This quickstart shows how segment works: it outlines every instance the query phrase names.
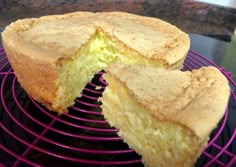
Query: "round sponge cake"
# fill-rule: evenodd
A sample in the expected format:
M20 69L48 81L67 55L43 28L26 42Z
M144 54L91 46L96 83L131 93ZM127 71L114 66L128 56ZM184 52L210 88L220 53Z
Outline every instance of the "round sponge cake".
M19 82L26 92L49 109L61 113L67 111L67 107L73 104L73 100L80 94L86 84L93 76L95 72L106 68L109 63L120 62L126 64L144 64L158 67L166 69L177 69L181 68L185 57L189 48L190 44L188 35L172 25L159 19L146 17L120 12L108 12L100 13L78 12L61 15L55 15L19 20L9 25L2 34L3 44L5 50Z

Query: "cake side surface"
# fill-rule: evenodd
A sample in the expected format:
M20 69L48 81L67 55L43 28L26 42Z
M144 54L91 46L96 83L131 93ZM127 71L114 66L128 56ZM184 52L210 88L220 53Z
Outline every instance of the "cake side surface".
M25 47L19 45L15 45L15 43L10 41L5 41L4 37L2 41L4 49L8 56L8 59L13 69L18 81L25 91L36 100L40 102L46 106L48 108L52 110L53 108L51 107L53 102L57 100L58 79L56 69L57 68L55 64L49 63L42 61L35 61L28 56L22 53L23 52L17 52L20 50ZM36 50L32 49L33 50L29 49L28 52L32 54L38 54L36 53L35 53L37 49Z
M226 106L229 95L229 86L226 80L219 71L212 67L206 67L192 72L170 71L166 71L154 68L134 65L126 65L117 64L109 66L106 70L105 79L109 84L106 88L101 99L102 103L102 111L105 117L111 125L119 129L118 134L123 138L125 142L143 157L146 166L193 166L199 156L207 143L210 134L222 117ZM210 101L204 101L211 97L211 95L218 96ZM186 93L191 100L189 101L185 100ZM202 76L203 83L202 84L198 75ZM193 91L199 92L197 94L189 93ZM167 105L166 101L170 102L173 105ZM200 84L195 87L193 82ZM212 79L214 82L207 83ZM199 90L199 86L204 88ZM182 103L187 107L182 107ZM214 84L218 85L215 88ZM198 105L198 108L193 107Z

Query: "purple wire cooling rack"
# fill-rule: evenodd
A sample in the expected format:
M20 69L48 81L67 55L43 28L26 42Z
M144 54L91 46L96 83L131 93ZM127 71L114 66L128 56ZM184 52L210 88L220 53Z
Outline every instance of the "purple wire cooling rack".
M141 157L128 147L116 133L116 129L110 127L101 114L100 104L96 101L101 95L106 85L102 79L102 72L98 72L91 81L87 85L83 91L81 97L75 100L76 104L69 108L69 113L59 116L55 113L48 111L42 106L29 97L19 85L5 54L4 50L0 48L0 167L5 166L106 166L131 166L140 167L144 165L141 162ZM228 166L226 167L236 166L236 123L234 119L236 116L236 96L235 94L236 84L231 78L230 74L204 57L190 50L185 61L183 70L189 70L205 66L213 65L220 69L223 74L227 77L231 87L231 96L229 104L224 116L217 128L212 133L208 144L195 166L213 167L214 166ZM98 85L101 89L97 90Z

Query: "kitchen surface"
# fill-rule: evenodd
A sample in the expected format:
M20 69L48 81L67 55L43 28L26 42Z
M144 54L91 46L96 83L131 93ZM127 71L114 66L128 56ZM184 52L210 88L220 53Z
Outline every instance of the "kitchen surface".
M227 35L232 36L235 28L236 22L236 10L232 4L232 8L227 7L216 4L205 3L197 1L183 0L169 0L165 1L159 0L55 0L36 0L38 1L30 0L0 0L0 28L3 28L12 21L22 18L29 17L38 17L44 15L53 14L57 14L76 11L91 11L95 12L108 11L121 11L133 13L141 15L156 17L160 18L169 22L177 26L183 30L190 33L209 34Z
M51 14L59 14L76 11L91 11L95 12L110 11L122 11L147 16L160 18L174 25L189 34L191 42L189 55L186 64L190 64L189 69L197 68L204 65L216 65L223 73L229 77L232 94L228 105L228 109L218 128L212 133L211 138L212 142L203 154L197 164L197 166L214 167L221 166L236 167L236 97L235 93L236 89L236 48L236 0L222 0L217 1L209 0L144 0L36 0L0 0L0 33L10 23L19 19L34 17L38 17ZM78 119L83 113L79 115L74 111L70 111L69 116L60 116L46 111L25 94L11 74L13 74L8 63L5 67L6 60L0 58L0 83L1 89L0 100L0 167L11 166L36 166L41 163L44 166L78 166L75 162L82 162L82 166L87 166L85 161L72 158L66 154L80 157L82 159L90 158L95 161L98 160L107 160L117 162L124 160L126 166L143 166L140 159L140 156L132 152L127 155L128 146L118 141L113 142L109 141L98 141L92 142L82 141L78 142L75 138L84 134L94 135L93 132L76 130L74 124L78 123L74 119ZM116 155L108 154L90 157L90 151L77 148L88 148L105 149L100 145L105 143L112 149L121 149L121 153ZM34 141L30 144L18 144L25 141L13 141L10 131L27 142ZM99 102L89 100L90 106L81 109L84 111L90 110L93 112L93 105ZM37 137L20 126L25 124L32 131L39 135ZM99 75L91 82L100 86L105 86L98 80ZM91 115L86 119L101 119L98 115ZM64 146L58 143L65 143L70 145L69 149ZM43 117L43 122L37 123L38 117ZM4 50L0 49L0 55L5 57ZM69 123L64 128L63 121ZM46 132L52 129L54 131L49 134ZM35 145L42 149L34 149ZM5 77L6 73L9 77L9 80ZM3 86L7 87L4 93ZM57 138L57 129L60 133ZM76 131L73 138L72 132ZM42 116L41 110L43 110L44 115ZM89 125L84 122L83 126ZM0 48L3 46L0 41ZM7 108L7 104L12 107ZM115 166L116 162L110 166ZM92 92L96 90L91 88ZM107 166L105 165L96 165L99 166ZM8 134L7 129L10 129Z

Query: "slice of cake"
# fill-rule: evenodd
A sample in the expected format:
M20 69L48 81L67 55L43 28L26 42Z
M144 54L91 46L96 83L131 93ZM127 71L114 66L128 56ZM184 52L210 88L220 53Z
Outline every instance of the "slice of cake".
M68 106L72 105L75 98L79 95L86 84L93 76L97 71L101 70L111 63L120 62L127 64L144 64L158 67L166 69L177 69L181 68L190 44L188 35L172 25L159 19L144 17L126 13L118 12L90 13L91 12L77 12L61 15L43 16L45 17L19 20L8 26L2 34L3 44L5 50L19 82L28 94L51 110L61 113L65 112Z
M184 72L176 70L170 71L158 69L154 67L147 66L114 64L107 68L104 77L108 85L105 90L101 99L102 103L102 111L105 117L111 125L119 129L119 134L129 146L142 156L145 166L150 167L192 167L203 150L207 143L210 134L222 117L226 108L230 92L230 89L226 78L214 67L206 67L190 72Z

